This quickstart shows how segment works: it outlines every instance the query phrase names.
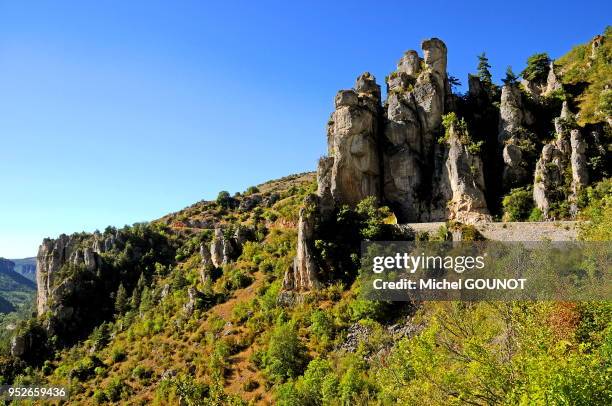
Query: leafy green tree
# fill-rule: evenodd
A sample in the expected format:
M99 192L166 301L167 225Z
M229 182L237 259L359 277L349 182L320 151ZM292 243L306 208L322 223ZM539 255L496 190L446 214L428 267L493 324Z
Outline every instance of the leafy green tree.
M521 73L524 79L531 81L541 82L546 80L550 67L551 60L547 53L536 53L528 58L527 62L527 66Z
M233 200L232 199L231 195L226 191L220 191L218 195L216 201L220 206L226 208L230 208Z
M306 365L308 357L307 356L306 348L301 342L292 323L281 324L276 327L272 333L268 348L264 356L265 371L272 378L280 381L284 381L290 378L294 378L300 375Z

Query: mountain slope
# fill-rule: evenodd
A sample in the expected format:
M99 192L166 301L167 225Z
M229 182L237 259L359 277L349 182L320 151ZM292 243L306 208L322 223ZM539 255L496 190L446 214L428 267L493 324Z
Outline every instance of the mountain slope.
M14 259L10 260L15 264L15 271L25 277L33 281L36 281L36 257L30 257L32 258Z

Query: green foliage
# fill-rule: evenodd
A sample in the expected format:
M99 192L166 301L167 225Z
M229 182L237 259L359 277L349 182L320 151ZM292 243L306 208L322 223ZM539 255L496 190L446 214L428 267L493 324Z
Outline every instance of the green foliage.
M310 321L311 321L310 329L313 334L317 339L322 340L329 340L333 336L334 328L333 321L330 317L325 311L321 310L317 310L312 313Z
M549 70L551 61L547 53L536 53L528 58L526 67L521 73L524 79L531 81L541 82L546 80Z
M115 298L115 312L120 315L124 313L128 308L128 299L126 290L123 285L122 283L121 283L116 293Z
M555 61L555 65L559 66L562 72L561 79L565 88L574 89L573 94L577 99L579 107L579 124L595 123L605 121L605 117L610 115L610 102L609 79L612 75L612 65L610 61L612 57L612 30L609 25L604 32L602 44L596 49L592 59L592 44L588 43L574 47L570 52Z
M79 381L84 381L95 375L95 369L104 365L98 357L94 356L88 356L78 362L73 368L70 372L69 377L75 379Z
M534 206L531 187L527 187L525 188L518 188L512 189L508 195L504 196L502 203L505 221L522 221L530 218Z
M506 78L502 79L503 83L506 85L511 86L516 85L518 81L518 77L517 76L513 71L511 66L508 66L506 70L505 77Z
M478 56L478 65L477 67L479 79L485 84L492 84L492 75L490 71L491 66L486 56L485 51Z
M581 210L580 213L581 218L589 221L583 224L580 235L580 239L595 241L612 241L612 179L606 179L581 191L578 198L578 205Z
M454 134L462 145L466 145L469 153L475 155L480 153L481 149L484 144L484 140L478 141L474 141L470 135L468 128L468 125L464 118L459 119L455 112L451 112L442 116L442 123L445 129L444 135L437 140L441 144L448 143L452 134Z
M127 354L124 348L122 347L117 347L112 350L111 356L111 360L113 363L117 363L121 362L125 360L127 356Z
M275 380L283 382L288 379L297 377L306 365L308 358L306 348L300 340L292 324L278 324L272 332L268 347L263 360L266 374Z
M249 187L248 187L244 194L246 196L253 195L251 194L259 193L259 189L255 186L251 186Z
M233 200L229 192L225 191L221 191L218 195L216 201L218 205L226 209L231 208L232 204L233 204Z

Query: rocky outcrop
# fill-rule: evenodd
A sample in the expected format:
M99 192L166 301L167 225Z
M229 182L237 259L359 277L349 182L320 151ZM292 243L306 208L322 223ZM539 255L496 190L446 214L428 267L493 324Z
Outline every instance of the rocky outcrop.
M4 258L0 258L0 273L14 272L15 263L11 261Z
M588 175L585 156L586 146L579 130L573 127L573 116L569 110L567 103L564 101L560 116L553 121L557 138L543 147L541 155L537 162L534 177L533 197L536 207L541 210L544 218L549 219L555 216L549 212L552 207L572 199L571 195L573 190L576 192L586 184Z
M87 270L91 271L95 270L97 263L97 253L94 249L100 250L107 247L98 241L93 247L80 247L82 239L77 236L68 236L63 234L57 239L44 239L39 249L37 259L37 284L38 288L37 305L37 312L40 317L50 310L49 302L56 303L61 302L59 299L70 292L74 287L72 282L68 278L55 282L62 266L69 264L76 266L84 265ZM70 315L73 311L73 308L63 308L58 314Z
M244 243L254 239L253 230L245 226L239 225L230 237L225 236L224 230L220 227L215 228L212 241L210 245L209 254L202 253L202 247L200 253L204 261L208 264L209 259L212 267L220 268L224 265L229 263L237 258L240 254Z
M571 154L570 158L572 174L572 186L571 207L571 214L576 216L577 210L576 200L581 189L588 185L589 179L586 154L587 144L579 129L572 129L570 133L570 138Z
M263 197L259 194L252 194L254 195L245 196L242 198L239 204L238 209L241 211L249 211L261 204L262 204L263 200Z
M443 189L448 189L452 192L450 200L447 206L449 211L448 219L467 224L473 224L492 220L487 207L484 193L485 187L482 162L479 156L475 153L470 152L469 146L462 141L463 136L453 123L449 130L448 143L449 147L446 160L447 179L448 185L444 185Z
M500 145L503 165L502 174L502 189L507 191L516 186L524 183L530 175L520 146L527 133L525 127L533 123L533 117L524 106L520 89L515 85L508 84L502 87L500 106L500 114L498 140L498 145Z
M325 170L319 171L326 177L320 181L329 186L329 191L334 201L354 205L367 196L380 196L380 165L378 152L380 95L380 89L372 75L366 72L357 78L355 89L339 91L335 99L335 109L328 123L327 133L328 139L328 151L330 159L323 161L326 166Z
M215 228L212 242L210 248L210 254L212 265L217 268L223 265L228 262L227 259L226 253L229 253L229 248L225 248L230 244L227 243L221 228Z
M318 268L315 261L314 250L314 230L319 217L319 196L312 194L305 198L303 206L300 210L300 217L298 227L298 237L296 254L293 265L285 274L282 287L286 291L306 291L314 289L320 286L318 275Z
M214 267L211 256L211 250L204 244L200 244L199 252L201 257L200 272L200 277L202 284L206 284L210 280L211 276L211 271Z
M387 78L388 98L386 104L383 149L384 186L383 191L384 199L394 209L399 221L429 221L432 217L430 210L431 197L426 186L432 179L427 176L433 172L434 162L433 154L441 122L447 90L447 75L446 71L447 53L445 44L438 39L434 38L422 43L424 58L420 59L416 51L408 51L399 62L397 69Z
M543 95L549 95L552 93L563 89L562 83L560 81L555 71L554 61L550 62L549 70L546 83L546 88Z

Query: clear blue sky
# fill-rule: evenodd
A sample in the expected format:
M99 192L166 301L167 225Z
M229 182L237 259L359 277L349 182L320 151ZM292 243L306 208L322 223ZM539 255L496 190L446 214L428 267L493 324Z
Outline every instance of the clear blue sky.
M382 82L405 50L418 49L423 38L437 36L446 42L449 49L449 72L465 82L467 73L474 71L477 53L487 51L497 81L509 64L519 71L528 55L546 50L554 58L604 30L612 15L609 1L581 1L447 2L435 1L371 2L346 1L273 2L135 1L14 1L0 1L0 256L12 258L34 256L43 237L154 219L203 199L213 199L219 190L242 191L248 186L296 172L314 170L317 158L325 152L325 127L337 89L351 87L357 74L369 70Z

